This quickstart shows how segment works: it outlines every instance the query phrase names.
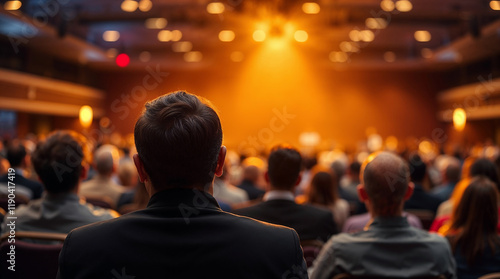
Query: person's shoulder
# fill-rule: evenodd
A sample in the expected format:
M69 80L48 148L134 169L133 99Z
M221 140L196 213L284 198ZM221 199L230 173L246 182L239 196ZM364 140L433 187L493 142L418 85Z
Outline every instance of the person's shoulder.
M299 205L303 211L307 212L312 215L319 216L331 216L332 214L331 210L330 210L327 208L320 207L315 205L307 204L301 204L303 205Z
M226 218L231 219L227 221L243 227L251 227L255 229L265 231L288 232L293 231L293 229L285 226L274 224L269 223L255 219L251 218L252 217L241 216L235 213L224 212Z

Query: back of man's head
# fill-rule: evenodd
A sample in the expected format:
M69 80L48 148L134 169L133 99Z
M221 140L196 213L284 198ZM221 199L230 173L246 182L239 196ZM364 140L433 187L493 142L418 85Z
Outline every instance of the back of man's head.
M58 131L49 135L45 141L39 144L33 154L32 161L35 169L47 192L55 194L58 193L64 193L72 191L79 183L80 177L84 167L83 165L88 163L90 156L90 152L86 143L86 139L81 135L73 131Z
M421 183L424 179L426 175L427 168L426 164L422 160L420 156L416 154L413 155L409 157L409 166L410 170L411 180L412 181L416 183Z
M446 167L445 172L446 180L451 183L457 183L460 179L461 171L461 167L459 164L451 163Z
M371 161L366 164L363 171L363 180L364 188L372 205L372 209L376 215L383 216L393 216L397 214L401 207L408 188L410 174L408 166L402 158L391 153L385 152L381 152L374 157Z
M22 142L19 140L13 140L7 147L6 157L12 167L20 167L22 164L27 154L26 149Z
M145 104L146 108L136 123L134 131L135 142L138 154L154 188L158 190L162 189L198 186L205 187L213 180L217 163L218 154L222 144L222 130L220 121L216 112L208 101L191 94L181 91L161 96Z
M94 162L96 170L100 175L106 176L110 176L116 170L119 158L119 151L115 146L111 145L103 145L97 149L94 155Z
M268 159L268 175L270 183L272 188L278 190L292 190L296 184L301 170L302 158L299 152L295 149L291 147L277 146L272 151Z

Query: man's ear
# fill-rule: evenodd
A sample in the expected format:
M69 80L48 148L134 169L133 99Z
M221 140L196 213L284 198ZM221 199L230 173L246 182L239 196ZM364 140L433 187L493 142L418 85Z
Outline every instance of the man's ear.
M295 183L295 186L299 185L302 180L302 176L300 173Z
M227 154L227 149L225 146L221 146L220 150L219 151L215 173L216 176L219 177L223 174L223 167L225 162L226 152Z
M266 183L270 183L269 174L267 170L264 174L264 176Z
M413 182L409 182L407 190L404 196L404 199L405 201L410 199L414 191L414 189L415 187Z
M84 181L87 177L89 168L89 165L85 163L83 163L82 166L80 174L80 181Z
M148 176L144 168L144 165L137 153L133 155L133 160L137 170L139 177L139 179L141 183L145 183L146 180L147 182Z
M363 184L359 184L357 187L357 191L359 199L363 202L367 201L368 199L368 195L365 188Z

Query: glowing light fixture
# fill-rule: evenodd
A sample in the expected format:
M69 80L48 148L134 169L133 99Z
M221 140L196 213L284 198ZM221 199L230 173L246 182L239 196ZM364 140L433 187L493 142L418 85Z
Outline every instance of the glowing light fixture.
M93 118L93 111L91 107L87 105L85 105L81 107L79 113L79 120L81 124L84 128L88 128L92 124Z
M489 4L491 9L494 10L498 10L496 11L500 10L500 1L490 1L490 3ZM14 1L17 2L19 1Z
M370 30L362 30L364 31L360 31L359 36L360 40L365 42L369 42L373 41L375 37L374 33Z
M345 52L357 52L359 51L359 47L357 43L344 41L342 42L341 42L339 46L342 51Z
M386 138L385 143L386 148L393 151L397 150L398 144L398 139L394 136L390 136Z
M180 41L182 38L182 32L179 30L173 30L171 34L172 34L171 40L174 41Z
M148 0L140 0L140 2L138 4L139 10L141 10L143 12L148 12L152 7L153 6L152 1Z
M407 0L398 0L395 4L396 9L401 12L408 12L412 10L413 6L411 2Z
M360 41L360 31L356 29L349 31L349 37L352 41L356 42Z
M137 10L138 6L138 2L131 0L124 0L121 5L121 9L126 12L133 12Z
M463 131L465 127L466 123L466 113L464 109L462 108L456 108L453 112L453 122L454 128L458 131Z
M421 53L422 57L428 59L432 57L433 55L433 51L431 49L427 48L423 48L421 51Z
M187 62L198 62L202 60L202 53L199 51L189 51L184 54L184 60Z
M167 21L165 18L147 18L145 22L145 27L149 29L162 29L166 27L168 22Z
M368 28L373 29L383 29L387 27L387 22L385 19L381 18L368 18L365 20L365 24Z
M117 65L117 66L121 67L125 67L129 65L130 60L129 56L126 54L122 53L117 56L115 61Z
M296 30L294 34L294 39L298 42L304 42L308 40L308 33L306 31L302 30Z
M211 14L220 14L224 12L225 8L224 4L220 2L212 2L207 5L207 12Z
M20 1L6 1L4 5L4 9L8 11L12 11L20 9L22 5L22 2Z
M303 4L302 7L303 12L307 14L317 14L320 12L320 8L319 4L312 2L307 2Z
M338 62L342 63L347 61L348 57L347 54L341 51L332 51L331 53L330 51L329 57L330 61L334 62Z
M396 56L394 52L390 51L388 51L384 53L383 57L385 61L391 63L395 61L396 60Z
M262 30L257 30L253 32L253 36L252 36L255 41L257 42L261 42L265 40L266 38L266 33Z
M231 30L224 30L220 31L218 36L220 41L225 42L229 42L233 41L235 37L235 33Z
M243 61L244 57L244 54L242 52L238 51L235 51L231 53L230 58L233 62L239 62Z
M163 42L167 42L171 40L172 40L172 32L169 30L162 30L158 33L157 37L159 41Z
M120 37L120 33L118 31L112 30L108 30L104 32L102 38L103 36L103 40L109 42L113 42L117 41Z
M394 2L391 0L382 0L380 6L382 10L389 12L393 11L395 7Z
M419 30L415 32L414 35L415 40L416 40L420 42L427 42L431 40L431 35L429 31L423 30Z
M192 43L188 41L184 41L180 42L177 42L173 44L172 45L172 50L175 52L187 52L191 51L192 47L193 47Z

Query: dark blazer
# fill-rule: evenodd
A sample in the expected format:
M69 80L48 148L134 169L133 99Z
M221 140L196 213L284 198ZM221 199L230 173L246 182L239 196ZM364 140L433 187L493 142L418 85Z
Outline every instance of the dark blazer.
M262 197L266 192L263 190L256 187L251 181L247 180L243 180L239 186L238 184L238 188L245 190L247 192L249 199L250 200L254 200Z
M14 182L16 186L22 185L32 191L32 199L38 199L40 198L42 194L44 189L42 185L38 182L33 180L28 179L18 173L16 173L14 177L14 181L10 181L7 174L0 177L0 183Z
M233 211L236 214L246 216L270 223L286 226L295 229L299 235L301 240L305 240L318 239L326 242L331 235L338 233L338 229L334 221L333 216L331 211L323 209L310 205L300 205L291 200L277 199L275 200L269 200L250 207L243 208Z
M415 183L415 188L413 194L410 199L406 201L404 205L404 209L409 209L430 210L435 214L441 202L439 199L426 192L424 190L422 185Z
M67 237L60 255L58 278L69 278L73 279L86 278L134 278L138 279L169 278L307 278L306 268L297 233L289 228L272 225L222 211L213 197L206 193L191 189L173 189L160 192L152 196L146 209L130 213L112 220L96 223L73 230Z

